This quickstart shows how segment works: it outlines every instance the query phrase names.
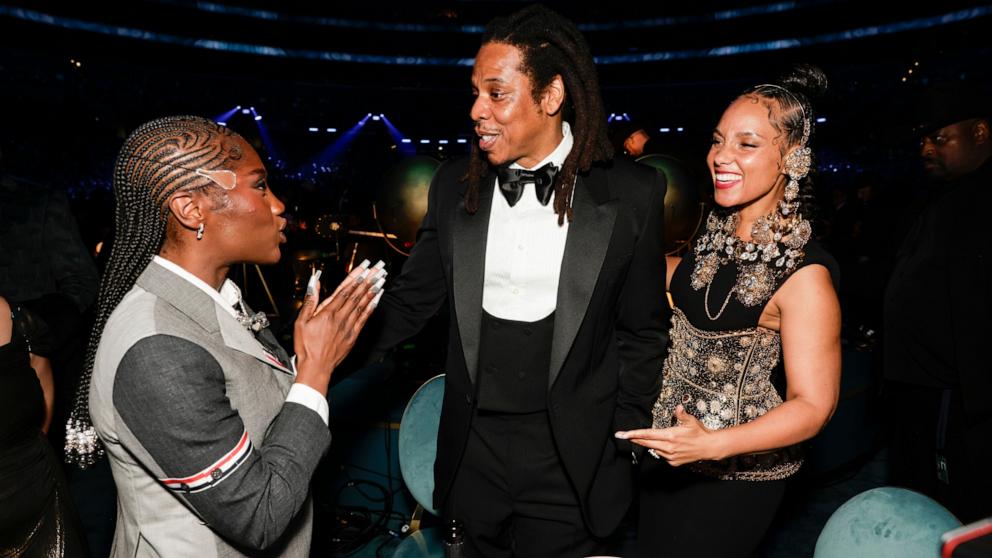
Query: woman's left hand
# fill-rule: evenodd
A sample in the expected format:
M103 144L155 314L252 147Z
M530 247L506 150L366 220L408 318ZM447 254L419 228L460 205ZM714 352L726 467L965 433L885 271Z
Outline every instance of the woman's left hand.
M659 457L663 458L673 467L704 460L714 460L722 458L717 446L719 437L716 431L708 429L696 418L684 410L683 405L678 405L675 410L675 416L678 422L677 426L661 429L644 429L616 432L615 437L649 448Z

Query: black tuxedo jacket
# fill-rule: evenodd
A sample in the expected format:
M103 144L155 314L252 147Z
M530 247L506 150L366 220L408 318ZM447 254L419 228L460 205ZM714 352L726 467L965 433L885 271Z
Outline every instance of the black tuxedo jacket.
M663 250L663 203L666 187L663 173L622 159L593 169L577 178L573 200L574 220L570 223L561 268L549 373L548 408L553 433L565 470L578 494L585 520L592 533L601 537L613 532L629 506L633 490L632 445L612 437L615 430L648 427L651 423L650 409L660 390L662 363L667 350L669 310L665 293L665 262ZM495 174L486 179L480 189L480 208L474 215L466 212L464 205L466 158L441 165L430 187L428 209L415 246L399 277L387 290L380 304L381 322L375 348L388 349L415 333L448 301L450 320L446 381L435 466L435 508L442 509L465 447L476 398L476 385L488 227Z

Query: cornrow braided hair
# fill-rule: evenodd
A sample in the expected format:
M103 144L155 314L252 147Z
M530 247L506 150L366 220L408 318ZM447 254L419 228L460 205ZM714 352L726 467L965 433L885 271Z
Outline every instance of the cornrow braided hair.
M96 315L66 432L66 461L85 469L104 453L93 428L89 413L89 391L95 356L108 318L161 248L165 237L169 212L167 203L171 195L180 190L195 190L208 188L214 182L195 171L224 168L228 163L243 156L237 134L209 120L194 116L177 116L157 119L140 126L125 141L117 158L113 180L113 188L116 200L114 238L108 262L100 283Z
M560 75L565 85L566 97L563 116L570 124L574 140L573 146L554 182L555 193L554 208L561 225L566 218L571 222L573 216L571 206L574 184L578 173L588 171L595 162L604 162L613 159L613 150L608 137L605 113L600 95L597 73L588 45L578 28L570 21L542 5L531 5L507 17L496 18L487 26L481 41L483 46L490 43L506 44L520 49L522 60L521 71L528 75L533 85L532 96L537 103L556 75ZM464 203L468 213L473 214L478 210L481 183L490 171L489 163L477 144L473 144L468 171L463 180L469 181Z

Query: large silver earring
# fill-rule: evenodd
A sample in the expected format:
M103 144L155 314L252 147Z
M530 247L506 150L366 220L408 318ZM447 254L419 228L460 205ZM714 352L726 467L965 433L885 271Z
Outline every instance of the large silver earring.
M790 178L785 188L784 197L785 201L789 203L794 202L798 198L799 192L799 187L798 182L794 179Z
M196 237L197 241L202 240L204 232L204 223L201 222L198 227L196 233Z
M805 177L809 172L811 165L811 150L807 147L802 147L796 149L787 156L785 160L785 174L789 176L789 180L785 189L784 195L785 203L792 205L799 196L799 186L798 181Z
M811 167L811 150L807 147L802 147L796 149L787 156L785 160L785 172L792 180L797 181L805 177L808 173Z

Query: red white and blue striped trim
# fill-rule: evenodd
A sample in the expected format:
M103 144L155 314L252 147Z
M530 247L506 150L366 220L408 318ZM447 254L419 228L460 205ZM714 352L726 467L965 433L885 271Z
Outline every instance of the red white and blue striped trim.
M189 494L202 491L218 484L226 478L245 462L252 451L252 444L245 430L234 448L220 459L204 469L192 475L181 478L167 478L159 479L168 489Z
M269 360L269 362L281 368L286 368L286 365L282 363L280 359L271 353L267 350L263 349L264 356Z

